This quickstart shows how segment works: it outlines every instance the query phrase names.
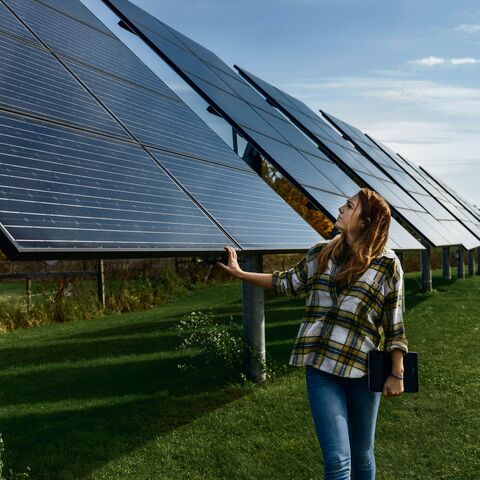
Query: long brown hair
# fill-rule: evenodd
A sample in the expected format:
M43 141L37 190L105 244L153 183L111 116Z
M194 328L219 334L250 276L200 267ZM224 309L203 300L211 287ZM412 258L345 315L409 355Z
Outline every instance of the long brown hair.
M345 232L342 232L333 238L319 253L319 267L321 272L325 271L330 258L337 263L345 256L345 260L340 270L336 275L335 281L340 284L351 284L353 280L357 278L367 270L372 260L381 254L387 242L391 217L390 207L382 196L368 188L363 188L357 193L359 200L357 207L361 206L359 221L363 221L365 226L360 234L351 245L348 245Z

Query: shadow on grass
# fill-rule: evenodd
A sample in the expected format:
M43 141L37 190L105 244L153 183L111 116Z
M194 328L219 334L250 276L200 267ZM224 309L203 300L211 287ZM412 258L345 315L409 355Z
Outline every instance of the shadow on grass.
M33 345L0 348L0 362L17 367L1 374L0 405L0 430L5 437L7 465L20 472L27 464L32 470L32 477L39 480L48 479L80 480L103 465L143 447L157 436L174 430L252 392L248 386L229 384L222 365L212 366L193 372L180 372L176 365L196 358L175 350L179 342L174 327L177 318L182 318L192 310L188 304L171 311L163 311L159 321L145 315L128 323L128 314L114 326L104 328L108 321L87 332L63 335L61 330ZM267 307L267 341L275 343L269 347L269 358L279 364L286 363L303 311L303 301L276 297ZM227 299L212 310L219 323L231 315L241 327L241 301ZM158 318L158 312L152 312L153 318Z
M54 412L42 413L37 409L2 420L2 431L7 442L8 463L15 465L18 470L23 469L27 464L32 470L32 478L49 480L54 479L72 480L85 478L88 474L107 463L117 458L128 454L161 435L178 428L228 403L244 396L246 392L239 389L227 391L209 391L199 395L153 395L149 398L139 398L104 406L86 407L71 410L58 408Z

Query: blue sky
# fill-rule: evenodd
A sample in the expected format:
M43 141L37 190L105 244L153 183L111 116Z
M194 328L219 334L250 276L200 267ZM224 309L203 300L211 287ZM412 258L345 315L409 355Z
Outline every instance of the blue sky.
M363 0L256 0L232 1L133 0L137 5L213 51L229 65L237 64L302 100L314 110L323 109L345 120L382 141L398 152L435 174L472 202L480 204L480 3L469 0L446 1L398 0L394 2ZM205 112L205 105L177 76L137 40L120 29L116 29L123 40L220 134L228 141L228 129ZM109 25L114 25L113 17L99 0L81 0Z

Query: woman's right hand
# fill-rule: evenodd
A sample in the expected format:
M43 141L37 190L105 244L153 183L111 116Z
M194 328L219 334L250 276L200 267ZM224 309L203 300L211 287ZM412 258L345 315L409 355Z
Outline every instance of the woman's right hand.
M226 246L224 250L227 250L228 256L228 261L227 265L221 262L217 262L217 266L218 266L231 275L239 279L243 272L238 263L236 251L230 246Z

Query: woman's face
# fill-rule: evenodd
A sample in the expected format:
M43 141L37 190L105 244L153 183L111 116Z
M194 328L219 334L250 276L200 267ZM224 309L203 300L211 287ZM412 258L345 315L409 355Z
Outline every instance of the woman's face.
M339 208L339 215L335 224L335 227L339 230L346 233L351 239L356 237L360 230L360 224L361 206L359 200L358 195L355 195L347 200L346 204Z

